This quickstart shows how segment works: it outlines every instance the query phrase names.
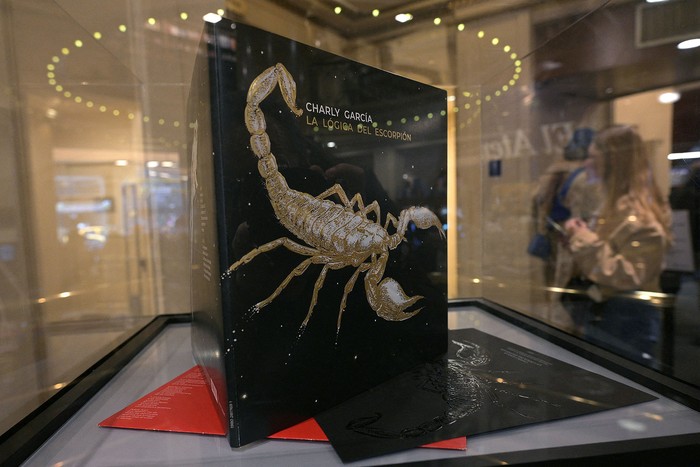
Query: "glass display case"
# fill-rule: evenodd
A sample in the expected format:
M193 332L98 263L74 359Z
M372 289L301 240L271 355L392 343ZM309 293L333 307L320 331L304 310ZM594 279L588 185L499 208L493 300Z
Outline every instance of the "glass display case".
M549 357L642 392L653 400L581 416L467 436L467 450L418 448L357 461L351 465L392 465L422 461L471 466L529 463L565 462L569 465L584 465L614 459L636 465L692 465L700 452L700 391L599 349L516 312L486 301L452 301L448 315L450 330L474 328L535 352L545 358ZM97 426L104 419L189 369L194 364L190 343L190 325L185 317L160 316L138 336L87 375L53 404L61 409L43 411L14 434L15 444L4 444L29 457L24 465L53 465L67 460L82 465L215 465L236 462L248 465L268 465L283 462L288 465L344 465L333 448L326 442L280 440L262 440L238 449L231 449L225 437L103 428ZM55 433L39 448L42 440L55 429Z
M54 433L59 440L94 415L96 402L129 375L139 379L142 357L169 339L172 329L185 329L190 311L190 210L187 102L204 15L211 12L447 92L447 111L434 117L447 127L447 167L439 180L446 192L447 205L434 207L447 234L447 256L437 258L431 280L446 287L451 303L449 314L452 328L481 323L522 343L543 338L541 350L657 393L674 405L639 414L601 416L620 433L608 452L593 430L576 430L594 455L617 452L669 454L667 436L677 435L680 462L695 442L700 348L699 224L700 84L700 5L694 0L643 1L639 0L398 2L281 0L203 1L190 6L167 0L109 2L99 7L82 0L0 1L0 171L0 451L20 463ZM615 241L611 231L613 198L610 126L628 129L637 149L624 155L644 162L621 164L620 180L645 180L652 229L637 211L621 215L627 237ZM353 150L326 140L324 150L348 164L367 164L379 178L402 174L385 186L391 196L409 203L437 185L433 170L377 163L371 148ZM688 422L683 432L658 430L652 437L661 444L635 441L651 422L674 420L677 415ZM512 452L532 451L554 458L573 456L569 437L557 445L514 446ZM31 462L62 462L51 441ZM417 143L402 150L407 160L421 161L427 148ZM528 247L538 233L549 246L549 255L537 255ZM468 448L467 456L506 451L479 442ZM406 105L406 121L426 122L428 113ZM645 320L618 321L626 310L643 310ZM569 210L565 217L554 219L554 201ZM179 367L157 374L158 382L176 375ZM152 462L175 462L159 449ZM147 380L127 397L144 393ZM387 459L395 463L417 459L410 457ZM96 456L113 456L107 447Z

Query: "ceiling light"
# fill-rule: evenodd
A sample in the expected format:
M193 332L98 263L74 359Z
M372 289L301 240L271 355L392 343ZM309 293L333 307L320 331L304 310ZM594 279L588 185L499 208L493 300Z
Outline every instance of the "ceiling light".
M207 14L203 16L203 20L210 23L217 23L222 20L221 16L214 13L207 13Z
M372 16L374 17L378 17L380 13L380 10L376 9L375 8L372 12Z
M669 104L677 102L680 98L680 94L677 92L664 92L658 96L658 101L661 103L665 104Z
M441 23L441 18L437 17L433 21L435 25L440 25Z
M668 161L669 160L676 160L691 159L695 159L700 158L700 151L692 151L694 152L676 153L672 153L667 156Z
M335 14L339 15L342 11L342 8L340 6L336 6L334 9Z
M700 46L700 38L696 38L687 40L684 41L679 43L677 46L678 49L682 50L695 48Z
M405 23L412 20L413 19L413 15L409 13L400 13L402 14L398 14L395 16L395 20L401 23Z

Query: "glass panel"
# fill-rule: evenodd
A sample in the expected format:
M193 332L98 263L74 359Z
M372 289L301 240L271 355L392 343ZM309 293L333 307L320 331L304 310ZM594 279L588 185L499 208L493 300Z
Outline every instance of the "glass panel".
M202 31L202 15L222 7L221 2L198 2L194 5L181 5L168 1L114 1L100 6L79 0L2 1L0 39L1 81L0 114L1 188L0 211L0 434L69 382L156 314L189 312L188 278L189 248L186 202L187 173L180 163L186 150L185 106L196 47Z
M523 62L530 84L519 86L520 102L509 108L527 112L522 120L510 126L496 102L483 106L482 156L486 167L500 162L503 174L485 177L483 189L484 217L483 295L539 318L629 358L698 384L700 377L683 363L698 355L696 331L698 320L698 262L692 260L699 236L691 230L697 217L698 178L690 175L693 162L687 154L672 162L668 154L690 150L697 142L697 117L697 106L691 110L699 86L697 70L698 51L677 49L678 38L669 33L667 40L645 45L634 34L650 26L635 15L650 6L642 2L630 2L589 11L560 11L553 17L540 19L536 9L531 9L529 33L534 47ZM553 251L545 260L523 254L536 231L548 237ZM563 234L555 227L566 227L567 216L578 218L590 228L572 236L573 229ZM677 2L652 17L660 28L669 8L698 8L687 2ZM555 218L557 226L547 224L546 216ZM616 125L626 126L610 132L605 129ZM671 237L675 240L670 252L666 250ZM638 143L640 148L623 146ZM680 100L673 102L672 91ZM570 180L571 172L580 176ZM507 30L516 31L515 23Z
M450 298L485 297L571 332L587 336L561 302L583 297L587 289L568 281L573 275L557 275L553 259L545 261L526 253L537 224L532 199L547 172L570 156L581 157L585 137L567 148L579 129L590 128L597 135L610 124L627 124L638 132L651 162L648 169L673 211L673 244L660 277L623 289L659 320L658 342L652 349L656 368L700 385L693 363L698 358L700 205L697 154L700 149L700 48L678 50L677 43L700 35L696 1L684 0L654 4L638 1L527 1L415 2L349 0L341 4L311 0L218 1L126 0L96 3L85 0L0 0L0 195L0 433L4 431L96 360L99 356L156 314L188 312L189 229L187 203L186 101L204 13L218 10L230 17L350 58L449 90L448 135L448 287ZM594 199L578 216L594 219L601 205ZM562 250L563 238L545 223L542 228ZM400 24L398 13L411 13L411 19ZM588 315L589 324L599 323L601 316Z

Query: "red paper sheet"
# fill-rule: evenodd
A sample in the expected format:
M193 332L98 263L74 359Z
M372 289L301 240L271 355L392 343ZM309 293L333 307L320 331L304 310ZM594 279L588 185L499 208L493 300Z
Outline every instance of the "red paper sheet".
M226 432L225 422L209 392L203 372L196 366L99 423L99 427L106 427L215 435L225 436ZM316 420L312 418L272 435L268 438L277 439L320 441L329 441ZM445 449L466 450L466 437L461 437L429 444L422 447Z
M108 427L215 435L226 435L226 428L223 418L211 396L201 369L196 366L133 403L100 423L100 427Z
M269 438L274 439L306 440L311 441L328 441L327 437L315 419L311 418L301 423L269 436ZM429 448L461 450L466 450L467 446L466 437L461 437L428 444L420 447Z

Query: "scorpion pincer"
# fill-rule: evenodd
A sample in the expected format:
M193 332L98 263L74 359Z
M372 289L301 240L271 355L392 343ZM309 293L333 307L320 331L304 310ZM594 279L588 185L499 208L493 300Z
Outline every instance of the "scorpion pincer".
M389 213L384 226L380 225L380 209L376 200L366 206L359 192L349 199L341 186L336 184L317 196L291 189L278 169L266 130L266 122L259 105L278 85L285 103L297 117L303 113L296 105L296 84L287 69L281 64L276 64L263 72L253 81L248 91L245 112L245 123L250 135L250 148L258 158L258 170L263 179L276 217L287 230L303 241L305 245L286 237L279 238L253 249L231 265L223 276L229 276L238 268L251 261L260 254L282 247L307 258L291 271L271 295L251 308L253 314L272 302L294 278L301 275L313 264L324 265L315 283L308 312L300 327L299 334L303 333L316 305L319 292L329 271L352 266L356 269L345 285L337 321L338 333L348 297L361 273L365 273L364 279L367 302L379 317L389 321L403 321L416 315L422 308L408 311L422 296L408 297L398 282L391 278L383 278L390 251L394 249L405 239L404 234L411 220L420 229L437 227L443 239L445 236L438 217L427 208L414 206L401 211L398 219ZM338 196L342 204L329 200L334 195ZM391 223L396 231L392 235L387 230ZM367 217L372 212L376 221Z

